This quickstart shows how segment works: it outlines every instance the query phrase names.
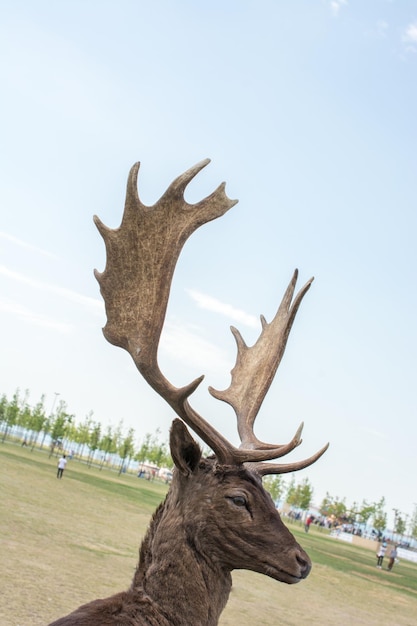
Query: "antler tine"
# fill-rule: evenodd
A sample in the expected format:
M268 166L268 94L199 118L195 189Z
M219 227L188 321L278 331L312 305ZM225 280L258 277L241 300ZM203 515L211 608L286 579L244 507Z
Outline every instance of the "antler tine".
M329 446L329 442L319 450L319 451L310 457L302 461L285 464L263 463L265 462L251 463L246 464L260 475L263 476L267 475L289 473L303 469L313 464L325 453Z
M210 195L193 206L184 200L184 191L188 183L211 161L207 158L188 170L174 181L156 204L150 208L141 203L137 188L137 178L140 164L136 163L131 169L128 180L124 214L119 229L109 229L95 216L94 221L105 242L107 261L104 273L95 272L106 307L107 322L103 332L108 341L127 350L145 379L171 406L174 410L213 450L221 462L232 462L234 447L197 413L188 403L188 397L196 389L203 377L197 379L183 388L176 388L164 377L158 366L157 357L158 346L166 311L172 278L178 257L186 240L199 226L222 215L238 202L226 196L224 182Z

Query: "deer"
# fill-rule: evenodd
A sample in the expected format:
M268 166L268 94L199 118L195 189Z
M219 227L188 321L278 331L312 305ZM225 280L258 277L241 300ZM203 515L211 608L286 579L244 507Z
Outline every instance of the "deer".
M203 375L182 387L175 387L160 370L157 355L175 267L184 243L198 227L225 214L238 201L227 198L224 182L211 194L195 204L188 204L183 196L187 185L211 160L205 159L176 178L153 207L144 205L139 198L137 181L140 163L133 165L128 177L125 206L120 228L110 229L94 215L94 221L104 241L106 252L106 265L103 272L94 271L105 303L107 322L102 332L109 343L128 351L145 382L164 399L176 414L170 429L169 444L174 467L173 478L166 496L153 515L139 551L139 558L130 588L105 599L97 599L81 606L67 616L52 622L49 626L216 626L227 602L232 585L232 570L245 569L260 573L280 582L294 584L306 578L311 570L310 558L284 524L271 497L262 484L262 477L301 470L316 462L324 453L328 444L305 460L282 463L276 462L301 444L302 423L289 443L274 444L261 441L255 435L254 422L285 351L287 340L299 306L313 279L309 280L294 297L298 271L294 272L273 320L269 323L261 316L262 332L253 346L248 347L238 330L230 327L237 345L236 363L231 371L230 387L221 391L208 387L211 396L230 405L236 414L240 446L234 446L191 406L190 397L204 379ZM195 434L205 443L212 453L204 457Z

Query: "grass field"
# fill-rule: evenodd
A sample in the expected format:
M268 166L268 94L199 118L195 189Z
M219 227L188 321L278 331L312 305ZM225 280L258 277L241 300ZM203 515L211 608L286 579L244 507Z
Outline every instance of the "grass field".
M0 626L44 626L54 619L67 613L86 601L111 594L129 587L137 559L138 548L151 514L166 492L165 485L87 467L76 461L69 462L62 481L56 479L56 457L49 459L47 454L6 443L0 445L0 514L1 526L0 565L1 583ZM374 551L339 542L313 527L307 536L298 525L291 525L290 529L312 558L313 570L307 580L292 586L281 584L260 575L243 571L234 572L232 594L219 623L223 626L269 626L281 624L293 626L306 623L320 626L335 625L415 626L417 622L417 565L403 560L391 572L376 569Z

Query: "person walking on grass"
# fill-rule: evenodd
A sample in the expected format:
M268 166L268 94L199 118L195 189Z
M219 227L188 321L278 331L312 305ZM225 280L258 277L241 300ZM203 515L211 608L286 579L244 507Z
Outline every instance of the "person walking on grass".
M395 562L397 558L397 554L398 554L396 545L391 546L391 550L389 556L388 571L391 571Z
M64 453L63 456L59 459L57 473L57 478L61 480L62 476L67 464L66 456Z
M315 518L311 515L309 515L306 520L305 525L305 532L308 533L311 525L314 519Z
M376 567L380 569L381 569L387 546L386 542L383 542L380 546L376 554L377 558L377 563Z

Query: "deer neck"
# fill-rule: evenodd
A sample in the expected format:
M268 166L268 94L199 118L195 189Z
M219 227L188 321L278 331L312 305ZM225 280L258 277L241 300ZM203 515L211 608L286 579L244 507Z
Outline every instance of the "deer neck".
M131 588L134 593L140 592L145 594L165 617L168 623L175 625L188 624L195 626L214 626L218 624L219 617L227 602L232 584L230 571L217 565L204 554L200 552L187 531L187 524L179 508L172 503L172 494L168 493L167 499L156 511L141 547L139 562Z

